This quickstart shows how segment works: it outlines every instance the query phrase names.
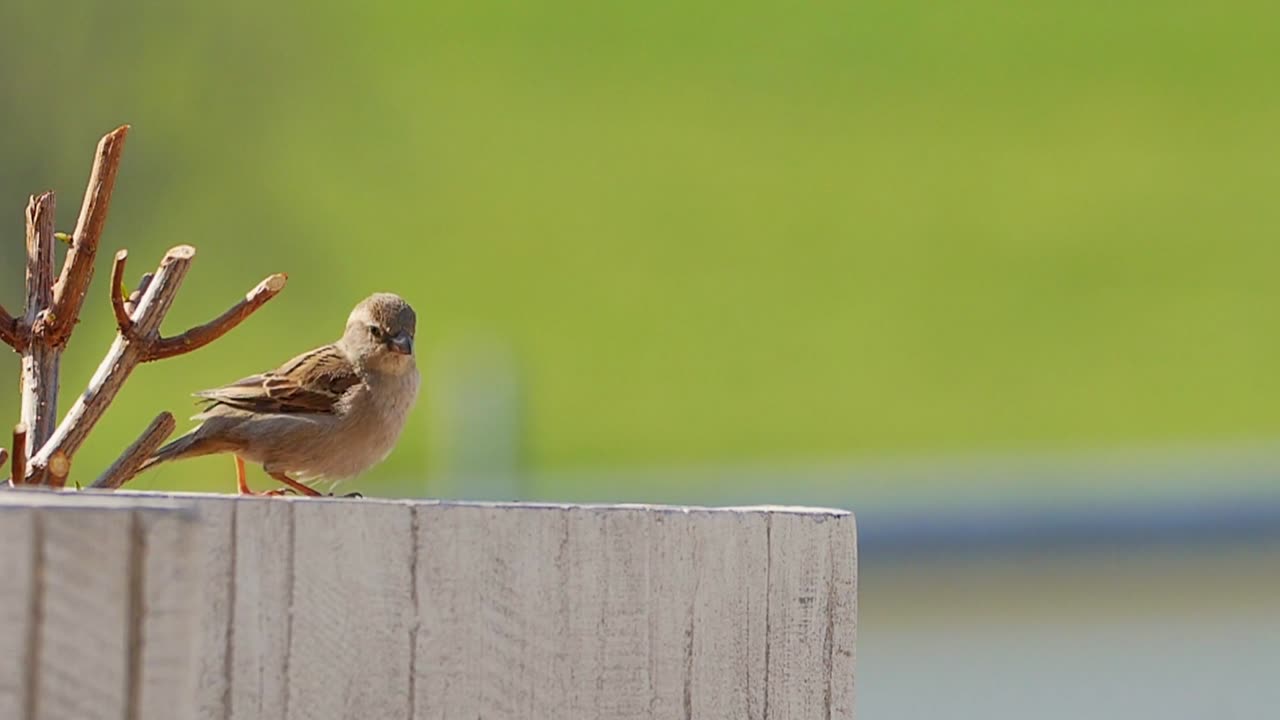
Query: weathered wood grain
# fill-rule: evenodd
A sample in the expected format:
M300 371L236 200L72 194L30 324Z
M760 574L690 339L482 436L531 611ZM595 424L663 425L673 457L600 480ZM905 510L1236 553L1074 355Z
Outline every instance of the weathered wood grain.
M623 718L768 720L853 717L856 616L856 538L852 516L835 511L526 505L177 496L171 501L133 492L106 497L0 492L0 541L24 550L0 559L0 571L18 580L0 588L0 641L24 651L0 660L0 717L173 718L208 720L368 718L453 719ZM74 523L53 517L46 505L79 506ZM195 516L161 512L165 503L194 507Z
M852 717L853 598L831 597L854 590L852 516L807 513L623 508L602 508L440 504L418 506L417 616L414 717L434 719L479 717L708 718ZM769 657L770 637L780 645L779 657ZM771 568L771 550L778 551L780 565ZM771 523L778 520L779 537L773 537ZM769 705L770 689L779 701Z
M197 592L200 568L195 553L197 530L191 513L135 511L132 568L133 577L131 611L134 625L130 634L130 652L137 676L133 681L132 716L138 720L191 720L195 714L195 674L197 609L203 600Z
M35 576L40 548L40 528L36 508L13 505L0 505L0 577L0 658L0 718L26 718L30 695L30 667L32 663L31 636L36 624L40 595Z
M190 677L191 632L196 615L191 599L190 550L196 526L194 513L161 498L134 499L24 491L0 493L0 536L8 543L5 573L10 588L25 588L25 600L6 603L5 654L18 660L0 667L0 700L7 703L3 717L37 718L184 719L191 706Z
M412 621L412 510L407 504L316 500L293 504L293 549L292 596L286 678L289 686L286 719L333 718L360 720L368 718L408 718L409 712Z
M198 570L197 586L194 675L195 679L193 714L195 720L226 720L230 716L231 696L230 682L232 673L230 649L233 604L236 598L235 525L236 502L231 498L209 498L199 503L199 521L193 557Z
M40 619L36 632L38 649L35 665L36 719L114 720L128 717L130 688L134 669L128 648L134 625L132 605L134 518L130 508L104 508L75 509L51 507L41 509L43 527L42 562L38 571L42 583Z
M846 548L837 556L832 534L843 531L842 524L851 530L851 522L841 518L781 513L769 517L769 569L766 707L765 717L769 720L852 717L851 712L836 713L836 703L851 699L851 691L843 688L844 678L832 678L838 642L842 651L852 632L850 608L837 597L837 562L843 563L847 555L847 543L840 543ZM846 680L851 687L853 679L850 675ZM837 667L849 667L843 660Z
M218 648L230 672L228 680L229 705L227 719L285 718L289 687L287 678L294 567L293 531L293 503L247 499L235 501L232 551L233 555L231 613L224 643Z
M697 566L702 574L695 587L690 687L690 717L763 719L767 652L766 638L768 587L768 517L761 513L699 512L692 516Z

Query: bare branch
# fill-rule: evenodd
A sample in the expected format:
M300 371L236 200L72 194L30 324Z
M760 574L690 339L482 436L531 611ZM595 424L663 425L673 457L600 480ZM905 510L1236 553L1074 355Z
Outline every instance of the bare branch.
M194 248L184 245L169 249L156 272L154 278L141 298L133 315L133 334L129 336L119 334L91 379L88 387L78 398L52 436L32 459L28 479L33 482L46 482L51 458L60 450L69 458L73 457L132 371L147 355L150 347L158 338L160 324L170 308L195 253Z
M16 485L25 483L27 463L27 454L25 449L27 445L27 428L23 423L19 423L13 428L11 450L12 464L11 484Z
M122 152L129 129L127 124L105 135L99 142L76 228L57 283L49 336L50 343L58 348L64 345L77 321L94 269L94 262L100 239L106 220Z
M124 279L125 269L128 253L124 248L116 253L113 263L110 289L112 306L118 327L122 334L127 335L132 333L132 323L129 310L125 307L126 299L124 292Z
M280 292L286 284L287 274L277 273L266 278L247 294L244 299L210 322L190 329L178 336L159 339L152 347L144 361L151 361L168 358L194 351L212 342L236 327L244 320Z
M27 343L24 331L17 318L9 314L6 309L0 306L0 340L20 353Z
M104 489L117 489L136 475L140 467L174 431L176 423L172 414L166 411L157 416L144 431L101 476L96 479L90 487Z
M32 330L22 357L21 422L28 427L26 452L29 456L42 446L53 433L56 423L60 352L48 337L54 319L50 307L54 297L53 277L55 200L52 191L31 197L26 212L26 302L24 325Z

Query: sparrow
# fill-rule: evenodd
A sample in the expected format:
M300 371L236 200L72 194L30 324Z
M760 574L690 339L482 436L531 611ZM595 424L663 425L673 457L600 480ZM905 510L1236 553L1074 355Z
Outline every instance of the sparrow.
M302 481L339 481L359 474L383 460L395 446L419 391L420 375L414 359L415 312L407 302L393 293L377 293L360 302L350 313L341 339L297 356L272 371L252 375L225 386L194 393L206 407L192 419L202 421L192 431L157 450L142 466L140 471L170 461L219 453L232 453L235 463L239 494L278 495L289 491L283 488L265 493L252 492L246 481L245 460L260 464L268 475L293 491L313 497L322 494Z

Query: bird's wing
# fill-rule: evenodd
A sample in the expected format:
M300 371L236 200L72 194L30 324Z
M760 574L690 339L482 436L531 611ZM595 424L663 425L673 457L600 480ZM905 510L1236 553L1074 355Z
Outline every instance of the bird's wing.
M297 356L274 371L247 377L225 386L195 393L211 403L257 413L334 413L336 404L346 391L359 382L359 377L349 359L333 345L327 345Z

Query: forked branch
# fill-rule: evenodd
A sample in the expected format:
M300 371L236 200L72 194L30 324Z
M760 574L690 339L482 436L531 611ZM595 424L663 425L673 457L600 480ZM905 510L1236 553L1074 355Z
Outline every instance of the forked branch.
M109 293L119 330L115 340L90 381L89 386L78 398L52 437L31 460L27 481L58 485L56 464L60 454L70 461L131 373L141 362L175 356L200 348L229 331L284 288L285 276L280 274L269 277L239 303L215 320L167 341L160 336L160 325L172 305L195 253L194 247L184 245L170 249L153 275L147 275L128 300L123 299L121 290L127 254L123 251L116 254ZM127 481L138 468L131 469L123 455L102 482ZM144 446L166 426L160 417L135 445ZM169 428L157 442L172 432L172 421L170 417Z
M73 457L135 367L141 362L158 333L161 322L171 306L196 250L190 246L182 245L168 251L155 274L153 281L139 303L133 318L133 333L129 335L119 333L91 379L88 387L77 399L51 438L31 459L28 482L48 484L49 462L57 451Z
M192 328L178 336L158 339L151 347L144 361L151 361L169 358L196 350L212 342L233 329L282 290L287 280L287 276L281 272L265 278L240 301L218 317L207 323Z
M160 328L194 256L195 249L184 244L168 251L154 275L144 274L137 288L126 296L124 285L127 250L115 254L109 291L112 310L119 333L87 386L56 428L59 357L77 323L92 276L129 126L122 126L100 139L81 210L60 275L54 283L54 198L51 192L32 198L27 210L27 260L26 307L18 318L0 307L0 340L22 353L22 422L15 429L11 451L12 482L64 486L74 456L138 363L177 356L204 347L234 328L283 289L287 276L278 273L265 279L236 304L212 321L170 338L160 336ZM95 487L116 487L128 480L174 428L173 416L163 412L122 456L95 483Z

